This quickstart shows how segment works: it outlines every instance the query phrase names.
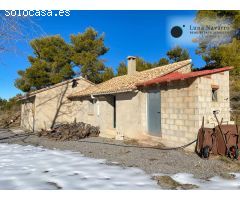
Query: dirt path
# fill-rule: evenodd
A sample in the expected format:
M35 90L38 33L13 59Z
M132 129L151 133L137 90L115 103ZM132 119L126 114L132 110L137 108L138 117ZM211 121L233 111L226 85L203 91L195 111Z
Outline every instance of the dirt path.
M106 159L109 164L118 164L124 167L138 167L150 174L162 173L167 174L173 174L182 172L194 174L195 178L207 178L229 172L240 172L240 164L229 160L217 159L203 160L193 153L189 153L182 150L170 150L172 151L144 148L139 148L126 144L123 142L99 137L95 138L89 138L78 141L69 141L63 142L55 141L42 137L40 138L33 134L24 133L23 131L0 129L0 143L14 143L24 145L30 145L41 146L52 149L54 148L64 150L69 150L81 153L88 157Z

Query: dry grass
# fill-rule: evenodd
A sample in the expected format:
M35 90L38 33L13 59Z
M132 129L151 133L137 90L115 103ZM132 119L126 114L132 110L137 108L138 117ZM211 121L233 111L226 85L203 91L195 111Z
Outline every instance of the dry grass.
M124 143L128 145L133 145L138 146L141 144L137 141L139 140L133 139L127 139L123 141Z
M240 110L233 110L231 113L231 120L235 122L235 124L240 125Z
M122 142L124 142L124 144L136 146L141 147L147 147L151 148L150 147L158 149L163 149L165 146L162 144L158 142L157 145L155 141L154 143L150 141L143 141L135 139L126 139Z
M228 164L233 164L233 161L225 156L220 156L219 159L220 160Z
M158 144L153 146L155 148L161 149L167 147L163 144L159 143Z
M0 114L0 127L2 128L7 127L5 128L12 127L16 127L20 126L20 111L11 110L9 111L3 111L5 112L1 111ZM11 122L12 120L12 124Z
M240 161L238 160L230 160L232 159L225 157L227 156L219 156L218 159L223 162L226 163L226 164L228 168L233 170L234 171L239 171L240 169Z

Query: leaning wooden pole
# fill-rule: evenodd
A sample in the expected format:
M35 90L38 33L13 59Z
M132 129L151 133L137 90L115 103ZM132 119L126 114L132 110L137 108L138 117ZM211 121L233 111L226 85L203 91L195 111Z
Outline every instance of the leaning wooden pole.
M218 124L218 128L219 128L221 134L225 144L227 150L227 144L226 139L222 131L219 120L218 121L217 115L218 111L216 110L214 111L213 112L213 113Z

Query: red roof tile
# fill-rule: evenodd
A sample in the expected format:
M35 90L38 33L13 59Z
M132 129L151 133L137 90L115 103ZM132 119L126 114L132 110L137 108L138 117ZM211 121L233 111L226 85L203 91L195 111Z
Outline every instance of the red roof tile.
M191 78L204 76L213 74L222 72L231 70L233 68L231 67L225 67L223 68L219 68L211 70L207 70L197 71L192 72L183 74L178 72L174 72L166 75L164 76L158 77L148 81L136 84L138 85L136 86L148 86L153 84L157 84L167 82L179 80L182 80Z

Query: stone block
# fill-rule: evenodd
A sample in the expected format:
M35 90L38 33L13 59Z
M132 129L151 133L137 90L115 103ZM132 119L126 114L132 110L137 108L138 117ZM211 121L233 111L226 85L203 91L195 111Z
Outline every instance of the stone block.
M177 119L177 114L172 114L168 115L171 116L168 118L173 119Z
M185 113L188 114L194 114L194 109L190 108L186 108L188 109L185 109Z
M175 123L176 125L180 125L180 126L184 125L184 121L179 119L178 119L174 121L176 122Z
M185 127L186 126L193 127L195 126L195 120L187 120L185 121L184 122Z

